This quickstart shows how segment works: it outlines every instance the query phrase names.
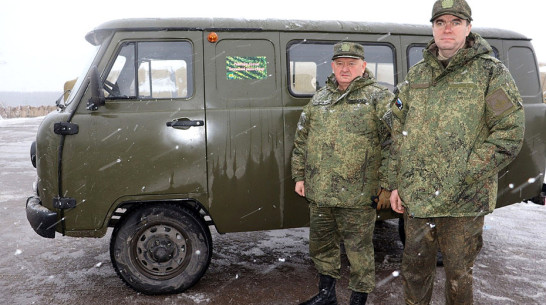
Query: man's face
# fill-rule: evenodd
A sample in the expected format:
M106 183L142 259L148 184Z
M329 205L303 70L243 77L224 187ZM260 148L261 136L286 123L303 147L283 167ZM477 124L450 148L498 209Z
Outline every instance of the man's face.
M436 44L437 45L441 55L448 58L452 57L456 52L464 46L466 39L470 32L471 28L471 24L465 20L452 15L442 15L434 20L432 26L434 39Z
M354 79L359 76L362 76L365 70L366 64L365 60L353 58L349 58L341 57L333 60L332 64L332 68L340 89L345 90Z

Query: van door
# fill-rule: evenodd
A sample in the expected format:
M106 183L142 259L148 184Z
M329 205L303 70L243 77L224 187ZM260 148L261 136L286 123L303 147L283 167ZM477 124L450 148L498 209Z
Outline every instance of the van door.
M503 40L504 61L516 83L523 101L525 113L525 140L518 157L499 174L499 196L497 207L503 206L534 197L541 192L544 176L546 148L544 133L546 129L546 103L544 105L537 61L534 51L530 42L526 40Z
M81 104L72 121L79 126L79 134L67 136L63 156L63 196L76 198L77 208L67 211L67 227L87 230L101 227L113 204L128 201L136 201L191 198L204 200L206 191L205 132L204 124L203 87L197 76L202 75L202 32L153 31L149 32L116 33L98 66L99 72L105 80L106 104L93 111L85 110L86 99ZM84 100L90 96L86 92Z
M217 32L218 42L204 42L206 98L207 159L209 183L209 194L208 209L219 232L229 232L273 229L282 228L282 215L284 207L284 189L282 181L291 177L284 177L283 115L280 89L278 33L254 32Z

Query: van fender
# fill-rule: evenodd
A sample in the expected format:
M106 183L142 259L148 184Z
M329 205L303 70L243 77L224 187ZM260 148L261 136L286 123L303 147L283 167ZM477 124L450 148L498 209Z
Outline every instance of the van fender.
M117 205L113 205L107 216L108 223L107 227L115 227L116 225L127 211L131 208L141 205L148 205L170 203L186 206L191 208L198 213L203 220L207 226L215 226L215 225L208 211L202 203L197 200L193 198L186 198L182 199L142 200L137 200L125 201Z

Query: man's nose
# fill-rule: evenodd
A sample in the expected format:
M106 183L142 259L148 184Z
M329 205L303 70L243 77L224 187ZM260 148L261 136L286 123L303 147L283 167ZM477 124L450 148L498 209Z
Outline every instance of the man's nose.
M444 29L444 32L452 32L452 31L454 27L453 23L449 22L446 22Z

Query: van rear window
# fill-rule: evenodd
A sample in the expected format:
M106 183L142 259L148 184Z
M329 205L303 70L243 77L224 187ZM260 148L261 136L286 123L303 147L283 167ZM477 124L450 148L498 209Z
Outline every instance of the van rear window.
M292 41L288 46L287 54L288 58L289 87L292 94L296 96L311 96L321 87L325 85L327 78L332 74L331 59L333 55L333 46L337 41L328 42L320 41L298 40L300 41ZM362 43L365 50L365 60L367 63L367 69L371 71L378 82L391 90L394 88L396 74L394 60L394 52L391 46L386 44L370 44Z
M531 48L525 47L511 47L508 52L508 67L514 79L522 97L523 97L526 102L529 100L524 97L535 97L541 93L537 65L535 61L535 56Z

